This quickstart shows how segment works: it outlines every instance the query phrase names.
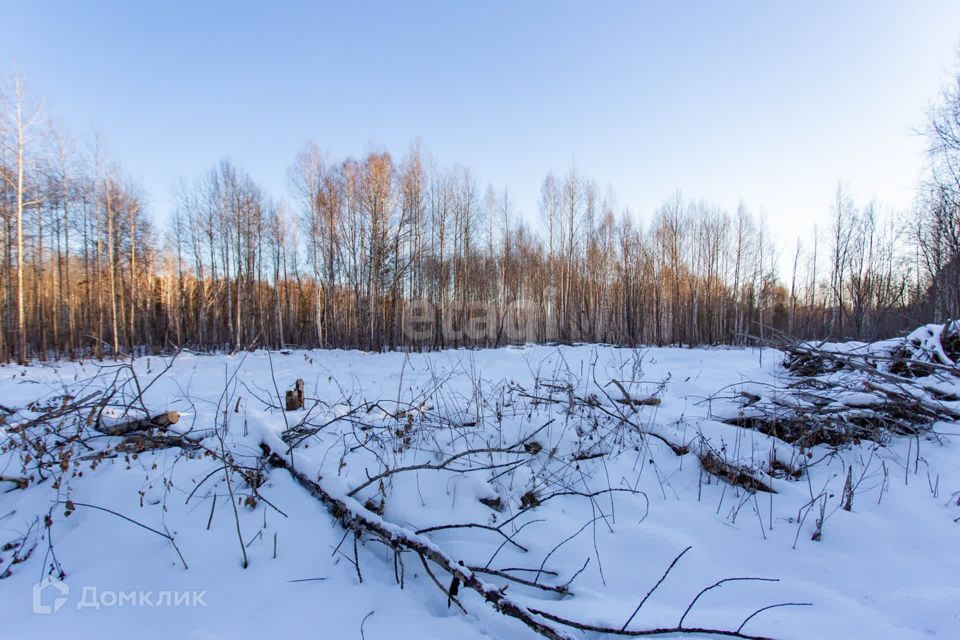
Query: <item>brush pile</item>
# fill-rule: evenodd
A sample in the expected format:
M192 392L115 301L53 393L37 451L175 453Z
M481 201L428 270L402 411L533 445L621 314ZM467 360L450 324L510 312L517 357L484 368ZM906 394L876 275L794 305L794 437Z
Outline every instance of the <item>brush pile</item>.
M743 392L743 407L737 416L724 420L729 424L754 429L804 448L822 444L837 446L866 440L881 442L893 435L914 435L929 430L939 421L960 421L960 323L953 322L943 325L930 324L919 328L905 337L871 343L826 343L802 342L777 345L786 355L783 366L787 374L781 384L761 393Z

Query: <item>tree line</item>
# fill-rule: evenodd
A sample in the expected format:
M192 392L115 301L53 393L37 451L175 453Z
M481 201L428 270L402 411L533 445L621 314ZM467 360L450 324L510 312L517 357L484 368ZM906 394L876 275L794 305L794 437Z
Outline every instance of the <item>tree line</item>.
M52 123L16 75L3 92L4 116L0 125L0 359L23 362L32 357L89 357L190 348L198 350L297 346L381 349L492 346L521 342L598 342L620 344L740 344L780 332L801 337L875 339L929 321L958 317L960 278L960 75L929 117L931 172L911 215L883 215L875 204L858 204L838 185L829 225L807 246L779 247L770 224L741 206L734 212L674 193L643 223L595 181L572 170L543 178L535 224L519 215L506 189L480 188L469 168L441 165L416 143L400 157L378 150L356 158L332 159L308 142L289 166L291 206L273 200L248 173L226 160L181 186L168 222L159 229L148 216L141 189L104 156L97 141L82 147ZM789 268L782 269L781 251L789 252Z

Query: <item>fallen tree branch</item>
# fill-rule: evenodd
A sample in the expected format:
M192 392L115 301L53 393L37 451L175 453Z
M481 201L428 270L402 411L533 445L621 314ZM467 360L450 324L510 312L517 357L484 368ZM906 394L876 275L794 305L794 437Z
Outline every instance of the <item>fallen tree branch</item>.
M679 560L688 552L693 548L689 545L675 557L659 580L653 585L621 628L621 631L625 630L629 625L645 603L667 577Z
M756 478L750 470L725 462L711 451L707 451L699 456L702 467L707 473L750 491L759 491L767 493L778 493L771 486Z
M629 630L584 623L569 619L544 611L536 609L531 609L532 612L550 621L582 631L586 631L612 635L636 637L667 635L710 635L737 638L743 640L776 640L772 637L746 634L739 630L735 631L723 629L700 627L663 627L635 630Z
M336 497L298 470L293 468L283 459L271 453L265 443L262 447L271 465L286 469L293 479L327 507L328 511L347 529L375 536L396 547L409 550L440 567L466 588L473 590L501 614L516 619L537 633L551 640L573 640L570 636L541 621L529 609L507 596L503 588L499 589L480 579L475 572L454 560L429 540L415 533L390 524L378 516L367 512L350 498L342 499ZM448 596L452 598L450 592L445 590Z
M451 463L468 456L477 454L490 453L530 454L526 449L517 449L529 441L541 431L551 424L554 420L552 419L532 433L526 436L514 444L507 447L490 447L470 449L453 454L437 464L425 463L387 469L381 473L369 478L367 481L352 489L346 496L352 497L367 487L393 475L404 472L420 470L440 470L447 469Z
M515 583L541 590L566 595L570 593L569 589L567 584L561 585L547 585L521 578L499 570L476 566L470 566L469 569L476 573L491 575L499 577Z
M158 535L168 540L174 548L178 555L185 569L189 569L172 535L167 532L160 531L120 513L107 508L96 505L85 503L69 501L58 501L57 504L64 504L70 511L75 505L102 511L118 517L129 522Z
M626 636L650 636L671 634L724 636L749 640L774 640L768 637L742 633L743 626L753 617L768 608L756 611L744 621L738 630L684 627L630 630L598 626L567 619L545 611L529 608L506 595L507 585L497 588L477 576L482 573L494 575L522 584L563 594L568 593L567 586L549 587L507 575L502 571L468 567L452 558L430 540L414 532L385 521L379 516L366 510L352 497L339 498L297 469L291 467L287 460L272 452L267 444L261 443L261 447L266 461L270 466L285 469L298 484L323 504L348 532L353 531L356 537L362 534L369 535L398 551L412 551L418 555L431 579L453 604L466 611L456 596L460 588L471 589L501 614L517 620L538 634L550 640L573 640L572 636L544 621L554 622L574 629ZM449 589L429 568L430 562L444 570L451 578ZM669 572L670 568L646 596L653 593ZM671 562L671 569L689 548Z
M180 417L178 412L174 411L168 411L152 417L132 420L113 425L99 424L97 430L107 435L116 436L121 436L140 431L148 431L152 429L164 430L178 422Z
M722 579L703 589L694 597L681 617L678 623L678 627L683 627L683 622L696 603L704 594L713 589L731 582L746 581L779 582L779 580L775 578L747 577L734 577Z

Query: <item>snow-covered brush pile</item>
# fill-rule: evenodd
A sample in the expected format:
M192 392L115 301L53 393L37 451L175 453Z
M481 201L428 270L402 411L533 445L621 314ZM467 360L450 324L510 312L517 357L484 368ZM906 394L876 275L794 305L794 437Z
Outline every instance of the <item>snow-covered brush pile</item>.
M787 354L783 364L789 376L774 386L741 389L745 407L726 420L731 424L755 429L801 447L823 444L840 445L865 439L879 442L893 435L914 435L927 430L938 421L960 420L959 369L954 360L960 355L960 323L927 325L902 338L870 343L792 343L781 347Z
M319 623L328 636L563 638L631 636L775 638L881 635L884 629L948 628L952 607L897 610L903 591L953 581L958 562L941 562L935 570L890 562L900 586L853 567L874 559L848 549L867 521L877 541L886 540L881 518L916 518L917 495L939 498L941 477L929 462L942 454L923 446L929 490L907 479L919 473L921 437L937 437L936 421L954 421L957 380L942 355L914 337L870 345L795 345L783 354L756 350L616 349L605 347L542 347L404 355L325 351L156 358L113 364L0 369L3 404L0 511L0 593L13 596L46 575L78 585L141 585L156 575L178 585L200 585L222 608L151 618L149 629L162 638L202 630L218 637L247 637L281 629L292 638ZM70 610L68 628L76 638L111 632L110 623ZM907 376L893 370L903 360L931 365L922 375ZM953 537L952 514L922 534ZM13 615L13 632L32 632L37 619ZM904 467L904 487L895 488L890 470ZM910 545L894 523L888 537ZM960 478L944 473L943 482L960 489ZM856 599L866 588L871 602ZM926 538L916 547L937 547Z
M889 369L893 373L910 377L931 376L943 371L960 377L960 321L952 321L943 325L933 324L924 326L916 330L901 340L892 340L890 347L885 347L891 359Z

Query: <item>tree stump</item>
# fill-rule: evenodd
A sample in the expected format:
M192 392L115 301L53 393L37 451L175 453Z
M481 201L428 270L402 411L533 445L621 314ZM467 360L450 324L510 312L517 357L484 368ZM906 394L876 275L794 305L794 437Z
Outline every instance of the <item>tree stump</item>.
M303 379L297 379L295 383L294 388L286 391L286 411L293 411L301 409L304 407L304 383Z

